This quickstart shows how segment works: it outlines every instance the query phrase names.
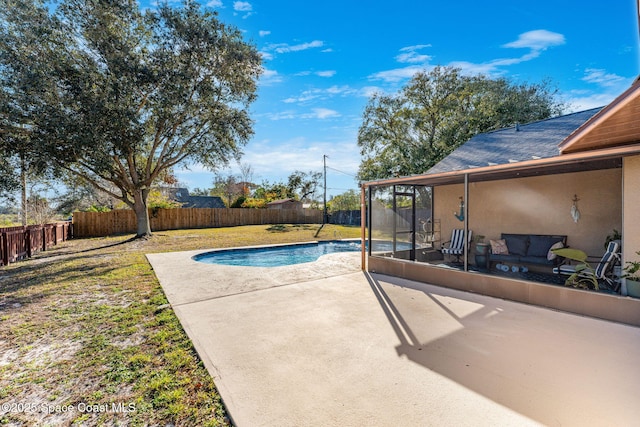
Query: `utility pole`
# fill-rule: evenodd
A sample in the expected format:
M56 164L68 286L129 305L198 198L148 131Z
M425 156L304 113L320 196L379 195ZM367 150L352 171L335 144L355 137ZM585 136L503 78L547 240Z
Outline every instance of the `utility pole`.
M326 192L327 188L326 179L326 169L327 171L326 163L327 155L323 155L324 175L324 186L323 207L323 223L321 224L325 225L327 220L327 203Z

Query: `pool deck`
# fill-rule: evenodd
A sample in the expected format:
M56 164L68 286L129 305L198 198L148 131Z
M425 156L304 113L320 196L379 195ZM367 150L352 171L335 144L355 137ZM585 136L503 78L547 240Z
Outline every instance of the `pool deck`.
M313 263L274 268L221 266L195 262L190 258L201 251L147 255L171 305L215 382L234 423L239 426L397 426L524 426L531 425L584 426L637 426L640 419L640 328L593 319L377 274L361 272L359 253L330 254Z

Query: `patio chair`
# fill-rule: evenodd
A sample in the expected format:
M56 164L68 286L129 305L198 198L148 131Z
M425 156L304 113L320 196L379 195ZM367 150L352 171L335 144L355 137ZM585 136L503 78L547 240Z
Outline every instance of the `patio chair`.
M456 263L460 263L460 256L464 254L465 243L464 240L464 229L454 229L452 231L451 240L447 242L444 242L441 251L443 255L454 255L456 258ZM473 231L469 230L468 235L468 240L470 243L472 235L472 232ZM447 247L445 245L448 243Z
M614 280L610 274L616 264L620 259L620 243L616 241L611 241L608 245L605 253L600 260L593 273L585 269L580 275L586 275L593 274L598 281L603 284L609 289L619 293L620 283ZM555 274L570 275L576 273L576 265L561 265L553 270Z

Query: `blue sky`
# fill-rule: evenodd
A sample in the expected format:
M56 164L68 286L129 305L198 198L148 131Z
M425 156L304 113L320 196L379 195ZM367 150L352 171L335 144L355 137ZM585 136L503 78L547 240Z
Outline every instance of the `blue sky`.
M241 1L211 0L204 4L218 12L220 20L241 30L246 40L256 45L263 57L265 71L260 82L258 99L251 108L256 134L245 147L242 162L252 166L255 183L283 181L295 170L322 171L324 154L328 156L327 186L329 196L359 188L354 177L361 160L356 141L363 110L369 96L374 92L395 93L418 70L428 70L437 65L455 66L470 74L479 73L510 78L514 82L538 83L547 78L560 90L561 98L570 105L569 112L605 105L628 87L639 73L638 38L638 18L635 0L564 0L525 2L506 0L483 2L463 0L450 1L398 0L394 2L334 0L314 1L256 0ZM180 181L190 187L212 187L213 174L195 165L188 170L177 171ZM238 166L232 165L224 173L238 173Z

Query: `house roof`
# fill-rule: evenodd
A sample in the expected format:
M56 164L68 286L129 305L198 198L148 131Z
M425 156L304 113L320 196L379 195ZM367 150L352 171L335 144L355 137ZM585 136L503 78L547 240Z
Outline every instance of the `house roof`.
M187 196L183 197L178 201L183 203L183 208L224 208L226 207L223 201L220 197L214 196Z
M267 205L275 205L289 203L302 203L297 201L296 200L291 198L286 198L288 199L283 199L275 200L271 202L267 203Z
M601 107L530 123L519 125L477 135L465 143L429 170L428 173L440 173L485 167L553 157L559 155L558 145L577 129L600 111Z
M163 190L167 196L171 199L181 203L183 208L224 208L226 207L222 199L216 196L191 196L187 188L165 188Z
M638 118L640 111L640 78L633 83L631 87L586 122L564 140L559 147L563 154L588 150L636 143L640 141L640 122Z

